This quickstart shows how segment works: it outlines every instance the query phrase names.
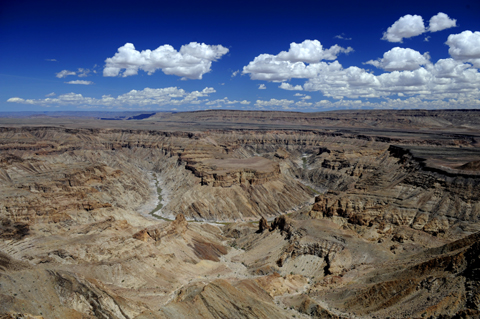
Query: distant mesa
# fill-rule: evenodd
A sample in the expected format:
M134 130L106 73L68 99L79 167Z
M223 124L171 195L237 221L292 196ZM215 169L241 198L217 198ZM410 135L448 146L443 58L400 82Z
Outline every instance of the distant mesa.
M140 120L145 119L151 117L157 113L142 113L144 114L140 114L133 116L127 117L129 116L123 116L104 118L99 118L102 120Z
M228 158L224 159L207 159L186 165L186 168L192 171L196 176L201 178L201 184L216 187L228 187L243 184L256 185L276 179L280 176L280 169L279 164L263 157L253 157L245 159Z

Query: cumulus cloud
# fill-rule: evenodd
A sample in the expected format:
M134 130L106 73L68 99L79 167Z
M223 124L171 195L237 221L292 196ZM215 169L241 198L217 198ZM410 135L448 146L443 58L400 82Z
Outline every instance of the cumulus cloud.
M261 90L266 89L266 85L264 84L260 84L258 88L259 89L263 89Z
M455 60L464 61L472 63L475 67L480 68L480 31L473 32L468 30L458 34L450 34L446 42L449 47L449 53Z
M65 82L63 83L72 84L87 85L91 85L95 83L91 81L79 80L72 80L74 81Z
M16 103L25 103L26 101L25 99L17 97L11 97L13 98L9 98L7 101L7 102Z
M237 70L233 72L232 73L231 77L235 77L239 74L240 70Z
M383 57L376 60L370 60L364 64L370 64L387 71L412 70L418 69L422 65L426 65L429 61L430 57L427 51L422 56L419 52L409 48L404 48L396 47L383 54L385 55Z
M280 88L286 90L293 90L302 91L303 89L304 88L300 85L292 86L291 84L284 82L283 81L279 87Z
M425 28L422 16L417 15L413 15L407 14L398 20L391 26L387 30L383 35L382 40L386 40L390 42L403 42L403 38L408 38L419 35L425 32Z
M306 46L291 46L289 51L284 51L279 55L262 54L258 56L243 69L243 73L250 73L250 78L278 82L282 82L278 87L285 90L312 91L320 91L324 96L336 99L385 98L392 96L412 97L435 100L475 98L480 96L480 77L479 70L475 67L480 58L480 32L466 31L457 35L451 35L446 43L450 46L451 59L441 59L435 63L431 62L428 52L422 53L412 49L396 47L384 53L382 58L365 62L389 72L377 75L368 70L354 66L345 68L336 60L332 62L321 61L309 63L304 61L317 61L319 53L310 47L313 41L308 42ZM307 80L303 85L294 85L285 82L293 78ZM268 106L265 101L255 104L264 107ZM300 53L297 48L309 47Z
M160 69L166 74L179 76L183 79L201 79L204 74L210 72L212 62L218 60L230 50L220 45L209 45L202 43L192 42L182 46L179 51L175 50L170 44L163 45L154 50L149 50L137 51L132 43L127 43L123 46L119 48L117 53L112 57L105 60L106 64L103 73L104 76L111 77L120 75L124 77L138 74L138 70L142 70L146 72L150 75Z
M313 105L313 103L309 102L301 101L299 101L295 103L295 105L302 108L309 107Z
M57 73L56 72L56 77L59 78L64 78L70 75L76 75L76 72L67 70L63 70L61 71Z
M53 92L50 93L44 96L49 97L57 95Z
M211 101L206 102L205 105L209 106L213 105L217 105L221 104L226 105L233 105L238 104L247 105L252 103L246 100L239 101L237 100L230 101L227 97L222 98L224 99L219 99Z
M346 100L346 99L333 102L328 100L322 100L314 104L314 108L321 109L358 109L362 108L373 109L456 109L460 108L463 109L480 108L480 100L475 98L469 98L454 100L456 99L450 99L442 101L426 101L415 97L411 97L406 99L399 99L401 98L393 99L387 98L383 101L379 102L373 102L357 100Z
M473 98L480 96L480 72L469 64L451 59L442 59L433 64L429 64L414 70L404 70L381 74L377 76L363 69L354 66L344 69L341 65L334 71L325 71L310 79L303 86L306 91L320 91L325 96L337 99L348 98L373 98L386 97L400 93L406 96L438 100L446 99Z
M313 78L326 63L320 60L335 60L338 54L351 52L353 49L349 47L345 48L335 45L325 50L318 40L306 40L301 43L291 43L289 51L282 51L277 55L265 54L261 54L243 68L243 74L250 74L250 78L254 80L262 80L278 82L283 82L295 78Z
M81 94L73 93L64 94L54 98L50 98L31 100L27 100L17 97L13 97L7 100L7 102L28 104L33 104L43 106L57 106L72 105L80 107L112 107L123 108L128 106L134 108L150 106L159 106L170 105L174 106L183 105L191 105L203 103L209 101L201 98L206 97L216 92L212 87L207 87L200 91L196 91L188 92L180 88L174 87L152 89L148 88L141 90L132 90L124 94L114 97L108 95L104 95L100 98L85 97ZM245 104L244 101L237 101L241 104Z
M289 51L283 51L279 53L276 57L279 61L299 62L316 63L322 60L335 60L338 54L343 53L348 53L354 50L351 47L345 48L335 45L325 50L319 40L306 40L301 43L291 42Z
M398 20L390 27L387 30L383 35L382 40L386 40L390 42L403 42L403 38L408 38L416 36L426 32L436 32L456 26L456 20L451 18L445 13L440 12L430 19L428 30L425 26L422 17L418 15L412 15L408 14L402 17ZM428 42L430 37L427 36L424 41Z
M436 64L432 65L427 69L438 79L447 78L456 79L460 79L463 81L468 82L468 77L472 76L472 74L474 78L477 72L469 67L471 66L460 61L457 61L451 58L447 59L440 59Z
M456 27L456 19L450 19L447 14L440 12L438 14L434 16L430 19L428 31L433 32L441 31L442 30L453 27Z
M243 68L243 74L250 74L250 78L253 80L261 80L279 82L290 80L292 78L307 78L314 77L317 72L316 68L313 64L307 65L302 62L297 62L293 63L289 61L284 61L278 60L275 56L267 54L261 54Z
M285 99L277 100L279 99L270 99L269 101L261 100L257 100L255 104L255 106L262 107L262 108L267 107L280 107L284 108L289 106L292 104L294 104L294 101Z

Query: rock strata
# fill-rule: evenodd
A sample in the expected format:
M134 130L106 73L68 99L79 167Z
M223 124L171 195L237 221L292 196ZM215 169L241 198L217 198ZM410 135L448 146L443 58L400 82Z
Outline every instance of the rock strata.
M48 126L30 119L9 119L0 129L0 317L37 318L300 318L454 318L479 317L480 297L479 285L480 183L476 168L479 158L480 123L475 111L388 111L308 113L210 111L189 113L164 113L137 121L86 121L49 119ZM149 214L160 198L157 212L168 220Z

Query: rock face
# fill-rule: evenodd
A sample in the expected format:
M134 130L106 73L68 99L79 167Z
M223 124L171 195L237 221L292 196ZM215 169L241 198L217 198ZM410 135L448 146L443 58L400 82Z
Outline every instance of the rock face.
M191 170L200 180L201 185L217 187L230 187L234 185L260 185L269 181L273 181L279 179L281 172L278 164L262 157L255 157L244 159L211 159L193 164L187 164L184 168Z
M257 231L262 232L265 230L269 230L271 229L269 225L268 224L267 220L263 217L262 217L259 222L259 230Z
M220 145L210 137L177 133L155 132L150 135L142 132L125 132L108 130L69 130L53 128L28 129L4 130L4 139L0 146L6 154L0 166L0 177L11 190L6 189L2 194L15 193L9 200L10 205L0 209L11 212L22 210L14 215L18 222L21 214L26 214L24 221L41 218L39 214L31 215L39 203L37 195L41 194L43 205L49 201L52 208L40 210L48 213L48 218L58 221L69 219L65 211L83 209L88 211L102 207L138 208L149 196L150 190L145 170L156 171L163 177L165 188L172 192L181 192L183 196L172 196L161 211L167 216L183 213L187 218L215 220L226 220L256 218L262 216L273 216L279 213L308 203L313 192L290 176L282 174L278 163L260 156L251 157L245 152L238 152L239 146L233 142ZM24 195L16 200L18 184L25 190ZM24 134L31 134L29 139L24 138ZM24 157L11 154L16 152ZM134 197L125 197L126 193ZM115 195L107 198L107 194ZM74 198L82 198L81 202ZM53 197L48 199L50 193Z
M338 164L335 168L329 167L327 171L332 171L339 176L344 173L349 183L348 187L342 187L340 191L332 191L317 197L309 215L313 217L333 217L338 216L346 219L349 223L365 226L377 225L383 222L399 226L403 225L437 235L450 236L462 229L472 229L472 222L477 223L480 217L479 194L477 190L480 186L480 177L475 175L465 175L460 172L455 173L448 171L443 172L434 168L425 167L409 153L400 154L390 150L371 160L370 166L375 163L375 170L359 163L352 163L352 165Z
M479 301L478 276L472 276L477 270L480 264L478 259L479 237L478 233L463 239L444 246L429 250L408 260L402 262L398 261L396 265L391 264L382 270L382 278L376 277L374 271L357 280L357 282L369 282L361 288L341 288L336 291L329 293L328 300L344 297L341 308L347 308L359 314L366 313L382 317L387 316L400 318L411 317L429 317L433 318L444 317L463 317L467 315L473 318L479 315ZM405 303L408 303L409 307L404 307Z

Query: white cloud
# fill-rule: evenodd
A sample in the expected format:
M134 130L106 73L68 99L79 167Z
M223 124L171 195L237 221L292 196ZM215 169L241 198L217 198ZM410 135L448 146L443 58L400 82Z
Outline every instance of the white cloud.
M325 50L322 45L318 40L306 40L301 43L291 42L289 51L283 51L278 54L276 58L281 61L297 62L316 63L322 60L336 60L338 53L348 53L354 50L351 47L345 48L335 45Z
M299 97L305 96L305 94L297 93L295 93L294 96Z
M377 79L375 75L369 73L365 70L357 67L351 67L344 69L336 60L315 77L308 80L304 85L304 89L308 91L321 91L326 96L332 97L340 99L344 97L376 97L383 94L376 93L376 88L380 86L379 80Z
M429 41L431 37L432 36L427 36L424 38L424 42L429 42Z
M283 81L279 87L280 88L286 90L293 90L302 91L303 89L304 88L300 85L292 86L291 84L284 82Z
M447 14L440 12L438 14L434 16L430 19L428 31L433 32L441 31L442 30L453 27L456 27L456 19L450 19Z
M17 97L11 97L13 98L9 98L7 101L7 102L20 103L24 103L25 101L25 99Z
M413 97L405 99L392 99L386 98L385 101L379 102L373 102L357 100L342 100L334 102L327 100L322 100L314 104L314 107L320 109L359 109L363 108L374 109L461 109L466 108L468 109L480 107L480 100L475 98L450 99L442 101L425 101L421 99Z
M396 47L383 54L385 55L381 58L376 60L370 60L364 64L370 64L387 71L404 70L414 70L420 68L421 65L426 65L429 61L430 57L428 53L420 54L419 52L409 48L404 48Z
M103 71L103 76L116 76L120 75L124 77L138 74L138 70L142 70L151 75L160 68L166 75L176 75L182 77L182 79L201 79L204 74L210 72L212 61L217 61L230 50L220 45L209 45L202 43L192 42L184 45L177 51L171 46L167 44L159 47L151 52L151 50L137 51L132 43L127 43L123 46L119 48L117 53L113 57L105 59L106 65Z
M301 99L304 100L308 100L312 99L312 97L308 95L303 96Z
M76 72L67 70L63 70L61 71L57 73L56 72L56 77L59 78L64 78L70 75L76 75Z
M45 61L54 62L58 61L55 59L45 59Z
M53 92L50 93L44 96L49 97L57 95Z
M245 100L241 101L239 101L235 100L231 101L226 97L222 98L224 99L219 99L211 101L206 102L205 105L209 106L214 105L224 104L225 105L233 105L238 104L247 105L251 103L251 102Z
M301 107L303 108L312 106L314 104L310 102L301 101L299 101L295 103L296 106Z
M346 35L343 33L341 35L337 35L333 37L335 38L345 40L352 40L352 38L348 38L344 36Z
M357 67L350 67L345 69L340 66L337 70L331 72L325 71L310 79L303 85L304 89L308 91L320 91L325 96L337 99L348 98L373 98L386 97L402 93L407 96L434 100L467 98L476 98L480 96L480 72L469 64L451 59L443 59L434 64L428 64L415 70L405 70L386 73L377 76Z
M50 98L31 100L27 100L17 97L10 98L6 102L29 104L33 104L43 106L55 106L72 105L80 107L112 107L123 108L128 106L134 108L150 106L156 106L173 105L171 106L198 104L209 101L202 98L216 92L212 87L207 87L200 91L185 92L187 91L176 87L158 88L159 89L146 88L142 90L132 90L124 94L114 97L108 95L104 95L100 98L85 97L81 94L71 93L61 95L55 98ZM250 103L247 101L236 101L241 104Z
M449 54L456 60L462 61L471 62L475 67L480 68L480 31L473 32L468 30L458 34L450 34L446 42L449 47Z
M390 42L402 42L403 38L408 38L419 35L425 32L425 28L422 17L418 15L411 15L407 14L398 20L390 27L387 30L383 35L382 40L386 40Z
M266 89L266 85L264 84L260 84L258 88L259 89L263 89L261 90Z
M78 77L87 77L88 75L91 71L90 69L78 68L78 74L77 72Z
M270 99L269 101L259 100L256 101L255 106L262 107L287 107L294 103L295 102L291 100L281 99L282 100L274 99Z
M451 78L458 79L462 78L466 80L465 77L465 72L467 68L468 70L476 72L472 69L469 69L471 67L469 65L459 61L457 61L451 58L446 59L440 59L435 65L431 65L431 67L427 68L435 77L440 79L443 78Z
M268 81L281 82L289 80L293 78L310 78L315 77L320 70L325 67L326 63L319 61L323 59L330 60L336 59L336 56L341 53L348 53L354 50L350 47L346 49L339 46L335 45L325 51L318 40L306 40L299 44L295 43L291 43L289 51L282 51L277 55L265 54L261 54L243 68L243 74L250 74L251 80L264 80Z
M416 36L426 32L435 32L456 26L456 20L449 18L447 14L440 12L430 19L428 30L425 26L422 17L418 15L410 15L408 14L402 17L398 20L390 27L387 30L383 35L382 40L386 40L390 42L403 42L403 38L408 38ZM428 42L431 37L427 36L424 41Z
M79 80L75 80L73 81L65 82L63 83L72 84L87 85L91 85L95 83L91 81Z
M240 70L237 70L233 72L232 73L231 77L235 77L239 74Z
M480 38L480 32L474 33L467 31L461 34L450 36L447 42L453 59L444 59L432 64L428 51L422 54L414 49L397 47L388 51L379 59L366 62L389 72L377 75L372 72L355 66L345 68L337 61L312 63L285 61L274 55L262 54L258 56L244 68L243 73L250 73L250 78L278 82L282 82L278 88L289 90L320 91L324 96L337 99L352 98L385 98L400 93L407 97L414 97L433 100L475 98L480 95L480 75L477 69L467 62L474 63L480 58L480 46L477 42ZM317 54L311 50L300 53L292 49L287 52L283 51L282 58L299 59L307 60L307 56L311 57ZM291 78L307 79L303 85L293 85L287 82ZM258 103L261 107L267 104Z
M307 78L314 77L317 72L316 68L311 65L306 65L302 62L293 63L289 61L280 61L275 56L267 54L261 54L243 68L243 74L250 74L250 78L253 80L260 80L280 82L288 80L292 78Z

